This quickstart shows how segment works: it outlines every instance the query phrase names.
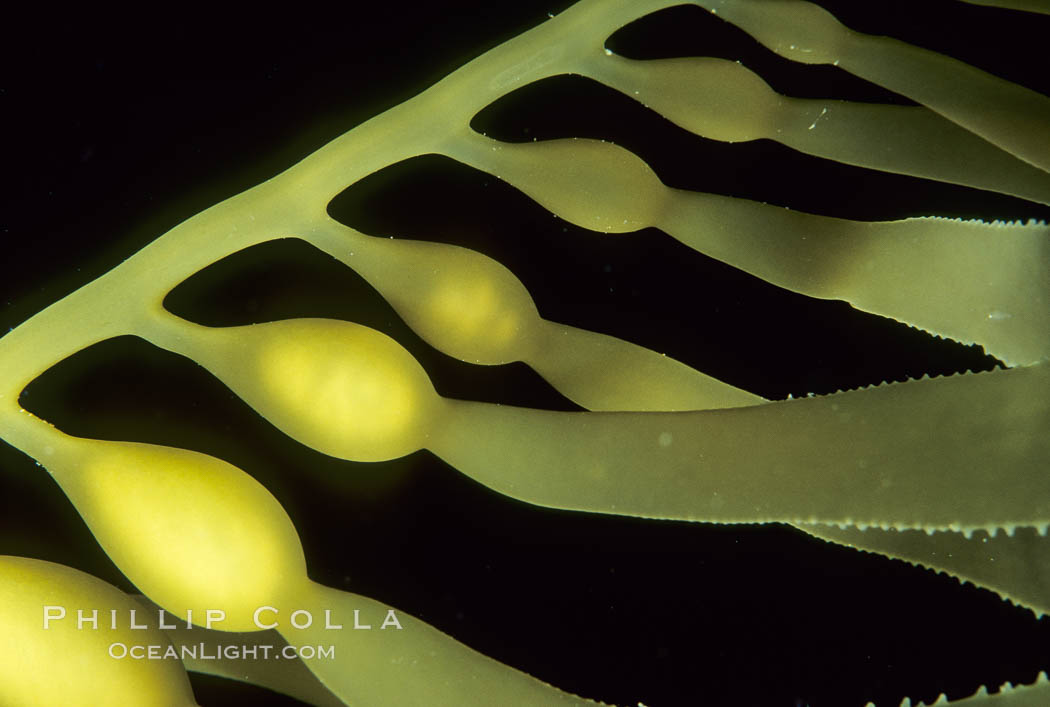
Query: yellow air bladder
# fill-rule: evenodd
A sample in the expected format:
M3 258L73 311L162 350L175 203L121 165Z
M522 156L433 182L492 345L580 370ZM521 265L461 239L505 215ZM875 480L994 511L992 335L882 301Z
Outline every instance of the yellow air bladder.
M0 704L13 706L67 707L94 707L126 705L177 707L196 705L182 661L168 652L172 644L159 629L131 628L143 624L144 608L115 587L89 575L54 563L20 557L0 556L0 635L4 636L0 653Z
M408 705L462 705L478 694L491 695L497 704L582 704L586 702L476 652L421 621L365 597L325 587L308 580L299 536L283 508L258 482L232 465L204 454L154 445L88 440L66 436L32 417L38 438L51 448L49 468L112 561L149 599L177 618L213 630L239 632L276 629L291 646L307 645L314 651L304 663L328 689L347 704L380 704L392 700ZM363 338L389 355L390 345L366 334Z
M265 488L241 470L211 456L185 450L153 445L65 438L56 440L59 451L48 467L111 559L144 594L180 619L221 630L240 631L257 629L252 614L258 606L283 603L286 584L305 573L305 561L297 534L283 508Z
M390 337L362 325L333 320L300 319L224 329L202 327L168 318L165 328L157 327L153 340L199 361L267 419L294 438L326 454L354 461L381 461L404 456L425 446L429 426L433 425L438 398L425 372L408 352Z

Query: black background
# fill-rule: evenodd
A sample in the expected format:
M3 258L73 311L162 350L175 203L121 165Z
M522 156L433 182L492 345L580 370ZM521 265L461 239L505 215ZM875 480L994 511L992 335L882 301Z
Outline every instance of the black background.
M981 684L1030 681L1050 663L1050 626L991 594L901 563L832 547L781 526L711 526L580 515L535 508L497 496L424 452L391 463L364 465L329 459L285 438L195 364L129 337L94 346L53 368L27 388L22 405L74 435L184 446L222 457L253 475L279 498L300 531L312 579L376 598L429 622L482 652L577 694L617 704L676 705L845 706L970 694ZM5 170L0 213L0 327L2 332L107 270L184 218L271 176L361 121L409 97L477 54L562 10L566 2L435 2L347 7L339 14L297 6L284 13L173 10L148 16L28 12L7 23L0 95ZM655 229L616 237L589 233L556 219L509 186L434 155L393 166L354 185L329 205L331 214L366 233L461 243L497 258L523 279L545 317L636 341L761 395L777 398L996 365L979 349L933 339L899 324L778 290L680 246ZM1050 218L1050 209L1011 198L837 165L765 141L731 146L695 138L623 97L579 79L559 78L517 91L475 117L475 128L510 141L580 136L610 139L637 152L672 186L746 197L807 211L864 220L929 215L1010 219ZM522 364L481 369L447 358L419 340L360 277L302 242L281 240L237 254L188 280L167 298L172 311L205 324L231 325L301 316L335 317L366 323L395 337L423 363L439 391L447 396L567 410L575 408ZM825 4L856 30L905 38L1050 94L1048 63L1039 46L1050 31L1048 18L931 0L918 13L910 2ZM831 67L803 67L779 59L733 28L694 7L664 12L615 34L606 46L635 58L710 54L742 60L784 94L907 102ZM0 553L38 557L76 567L132 592L47 474L18 451L0 447ZM192 676L201 704L295 704L293 700L218 679Z

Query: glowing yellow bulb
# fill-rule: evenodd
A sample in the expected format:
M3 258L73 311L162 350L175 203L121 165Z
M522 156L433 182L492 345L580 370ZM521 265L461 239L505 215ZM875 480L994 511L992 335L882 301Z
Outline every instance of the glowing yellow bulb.
M359 259L354 263L415 331L429 343L446 354L468 362L490 365L520 360L527 356L533 343L536 326L541 320L530 295L519 279L499 262L474 251L446 244L394 239L381 241L375 252L378 257L363 267Z
M112 560L143 593L176 616L216 629L233 631L256 630L251 613L258 607L279 601L285 588L305 576L305 561L297 534L282 507L270 493L247 474L225 462L196 452L143 444L78 440L77 446L85 449L77 465L55 465L50 469Z
M356 461L381 461L403 456L423 447L427 438L425 423L434 419L433 407L440 401L427 376L415 359L394 340L372 329L348 322L320 319L297 319L244 327L194 330L201 338L201 359L207 367L261 414L292 437L326 454Z
M183 666L179 659L132 659L132 647L136 654L147 655L150 647L161 656L170 645L166 636L157 629L132 629L128 619L130 610L145 611L134 600L101 580L67 567L34 559L0 556L0 635L4 636L0 654L0 705L61 705L65 707L108 705L177 706L196 704Z
M483 340L486 349L493 351L504 351L511 347L507 345L513 343L519 330L520 320L516 312L502 308L500 294L490 281L482 280L471 282L448 282L437 288L428 304L428 315L435 320L455 323L446 334L447 338L474 342L474 349L482 348L476 341Z

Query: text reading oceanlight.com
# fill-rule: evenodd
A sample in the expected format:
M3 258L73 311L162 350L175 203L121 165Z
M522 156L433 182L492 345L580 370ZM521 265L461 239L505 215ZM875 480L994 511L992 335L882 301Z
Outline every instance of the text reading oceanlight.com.
M109 656L115 659L156 660L172 659L181 660L275 660L300 658L306 660L335 660L335 646L302 646L259 644L237 644L210 646L203 644L174 646L170 644L166 645L129 645L119 642L109 645Z
M156 644L143 644L118 641L109 645L109 656L115 659L152 660L275 660L299 658L305 660L332 660L336 658L334 645L302 645L247 643L216 644L201 642L187 642ZM124 612L77 608L74 613L58 605L44 605L42 617L44 630L49 630L56 624L75 621L77 630L116 630L124 617ZM380 623L377 617L364 618L359 610L354 610L344 626L342 619L336 619L328 609L317 620L325 630L370 630L403 629L394 610L388 610ZM163 630L177 630L183 623L186 630L200 629L193 623L194 617L192 611L187 610L185 621L176 619L160 608L156 613L157 627ZM279 627L279 609L264 605L253 612L253 622L260 631ZM311 612L299 609L288 616L290 627L305 630L314 624L315 618ZM227 614L221 610L209 610L204 612L202 623L205 629L219 629ZM129 610L126 614L128 628L134 630L148 630L151 626L147 619L139 617L137 610ZM149 616L151 612L143 610L143 614Z

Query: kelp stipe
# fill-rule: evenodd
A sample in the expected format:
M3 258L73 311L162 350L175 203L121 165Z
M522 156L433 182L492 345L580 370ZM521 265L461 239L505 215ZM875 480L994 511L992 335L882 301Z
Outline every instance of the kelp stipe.
M631 285L629 278L625 284L621 279L618 283L615 277L616 272L614 269L613 272L609 274L609 280L610 278L609 286L617 290L624 288L630 289ZM533 279L529 280L526 280L526 284L534 296L538 296L537 287L534 287L538 280ZM550 311L549 296L547 303L540 303L542 311L546 314ZM667 439L668 444L673 449L677 438L675 435L671 435L670 439ZM775 395L771 395L768 388L764 389L760 387L756 389L764 393L766 397L775 397ZM789 590L789 587L785 587L784 584L790 584L790 582L779 582L778 585L781 592ZM699 616L701 612L698 606L688 613L694 616ZM348 548L352 555L354 552L352 544L352 539L348 538ZM936 209L931 208L927 210L918 212L919 213L938 212L938 210ZM857 382L873 382L879 379L871 379L867 380L863 380L857 381L851 384L857 384ZM805 392L809 389L803 388L800 390L795 390L796 395ZM319 312L309 312L306 314L313 316L318 316L322 314ZM511 263L511 270L517 273L519 269ZM654 443L658 445L662 438L657 435ZM638 699L646 699L644 693L638 693ZM31 396L26 401L27 406L31 408ZM991 321L1001 321L1005 319L1005 317L1001 318L992 318ZM999 315L1010 314L1006 310L1001 310ZM1007 213L1002 212L994 214L1004 216L1011 215ZM391 233L401 235L400 231L394 230L390 230ZM579 262L586 263L585 259L581 258ZM758 661L765 665L769 661ZM796 582L800 580L792 578L792 581ZM590 519L596 522L602 522L595 519ZM645 338L637 339L645 342ZM713 337L717 340L722 340L718 337ZM659 348L659 345L653 346L653 348ZM776 355L782 355L778 351ZM430 371L430 367L426 367L428 371ZM439 380L439 388L440 390L441 384ZM638 532L642 532L639 527ZM571 136L562 136L566 138ZM592 136L596 138L601 136ZM296 464L300 466L305 464ZM552 319L557 317L551 316ZM596 326L593 328L601 328ZM733 639L725 639L729 641ZM810 210L817 210L815 209L807 209ZM839 214L842 215L849 215L847 214ZM512 663L514 661L507 661ZM680 313L678 316L682 316Z

